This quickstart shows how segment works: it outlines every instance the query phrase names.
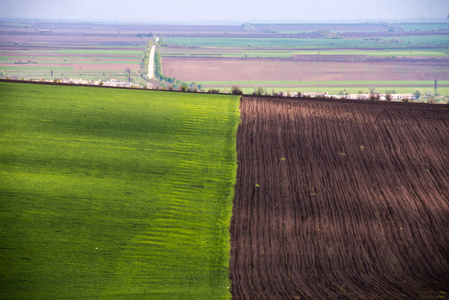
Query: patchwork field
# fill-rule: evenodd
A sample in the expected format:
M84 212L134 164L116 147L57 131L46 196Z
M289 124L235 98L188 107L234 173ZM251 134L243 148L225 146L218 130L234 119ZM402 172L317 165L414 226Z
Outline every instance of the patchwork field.
M261 83L270 81L321 82L367 81L359 86L338 84L324 85L320 91L337 94L345 88L347 92L356 93L371 86L370 81L389 81L393 83L377 87L377 91L383 93L387 86L401 93L409 94L419 88L425 92L433 90L428 82L434 80L447 81L449 77L449 25L445 19L424 23L334 24L257 24L211 25L171 25L68 23L48 23L44 22L0 24L0 69L2 76L17 79L41 78L49 80L53 70L54 79L73 79L129 81L125 70L130 69L133 74L132 82L144 86L171 88L173 79L149 82L139 76L139 65L147 41L153 36L162 36L160 54L162 58L162 75L171 77L209 89L230 90L227 82L234 81L247 93L252 93L255 86L265 88L270 92L289 91L318 92L311 84L284 84L266 85ZM449 94L449 87L441 83L435 101L444 101ZM422 81L418 84L394 85L394 81ZM257 82L250 86L243 82ZM207 82L219 82L213 85Z
M233 299L449 299L449 181L449 159L446 154L449 147L449 114L447 107L417 104L320 100L243 97L241 101L241 123L237 132L238 171L231 229L231 278Z
M136 37L71 36L68 32L66 36L17 35L0 35L0 71L4 71L7 77L17 79L23 78L28 79L90 79L106 81L112 78L122 81L127 81L126 70L130 69L135 75L139 70L139 66L145 47L146 40ZM53 77L50 76L53 70Z
M211 94L168 92L0 82L0 299L230 299L449 299L449 156L449 115L447 105L289 98L245 97ZM259 86L267 93L286 91L368 94L371 87L381 94L389 90L407 94L421 88L426 101L447 102L449 93L449 22L441 20L432 23L175 25L113 24L37 22L0 22L0 77L19 79L71 79L131 81L152 88L218 89L226 94L234 84L250 95ZM148 81L138 74L148 40L160 36L156 64L160 78ZM434 80L438 78L438 93L434 93Z
M0 83L0 299L68 299L77 298L116 299L229 299L229 228L236 169L235 136L239 119L238 98L233 96L169 93L139 90L129 90Z
M162 49L163 74L186 81L202 82L205 89L214 89L229 90L231 81L242 88L245 93L252 93L255 87L267 88L269 94L273 91L287 91L318 92L317 85L320 80L322 89L318 91L335 94L344 89L352 93L358 93L362 89L366 89L376 81L389 81L392 82L376 88L382 94L387 87L401 93L411 94L415 89L433 90L428 82L434 80L447 81L449 77L449 44L446 30L433 31L395 32L389 32L386 28L391 25L364 26L340 24L343 32L334 32L339 24L328 24L327 28L335 28L331 31L304 32L298 35L293 34L296 28L320 28L305 24L273 24L272 28L290 34L280 35L275 33L261 37L253 36L244 38L232 36L202 37L198 36L184 37L167 37L163 40L169 45ZM449 95L449 88L440 84L437 95ZM422 81L417 84L394 85L398 81ZM344 84L349 81L366 81L362 85ZM261 24L254 27L256 31L262 31L262 27L271 24ZM434 28L438 24L426 24L427 28ZM327 86L327 81L338 82ZM315 82L311 86L302 82ZM269 85L262 82L278 82ZM296 82L292 86L286 82ZM255 83L249 86L246 82ZM441 24L444 29L447 24Z

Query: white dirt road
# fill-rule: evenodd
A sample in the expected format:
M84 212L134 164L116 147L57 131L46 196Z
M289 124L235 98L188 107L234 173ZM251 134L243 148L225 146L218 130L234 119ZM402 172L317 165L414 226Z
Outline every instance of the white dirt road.
M155 44L159 41L159 37L156 37L155 40L155 42L151 49L150 54L150 56L148 66L148 75L149 79L155 78L154 77L154 60L156 48Z

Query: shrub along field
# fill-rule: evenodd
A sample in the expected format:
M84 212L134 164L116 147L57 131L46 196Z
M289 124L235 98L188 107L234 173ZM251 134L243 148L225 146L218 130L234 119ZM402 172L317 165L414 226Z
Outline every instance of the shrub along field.
M136 299L216 299L229 298L229 227L236 170L235 136L239 119L239 102L236 96L190 94L137 90L129 90L0 83L0 227L0 299L53 299L57 298Z
M223 92L229 90L229 87L236 85L240 87L245 94L252 94L258 87L262 87L265 92L270 95L274 92L327 92L332 95L337 95L341 91L345 91L352 94L369 93L371 88L374 87L376 92L381 93L394 93L407 94L411 93L417 89L420 89L424 92L434 92L434 81L427 81L339 81L320 81L319 86L317 81L304 81L300 82L296 81L233 81L203 81L203 86L207 88L213 88L218 89ZM438 81L438 92L442 95L449 95L449 81Z

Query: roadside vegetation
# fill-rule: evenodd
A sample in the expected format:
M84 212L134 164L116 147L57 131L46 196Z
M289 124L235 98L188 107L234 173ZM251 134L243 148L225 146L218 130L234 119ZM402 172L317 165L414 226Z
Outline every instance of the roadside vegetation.
M153 40L150 39L147 43L145 49L140 66L140 75L143 76L148 75L148 69L150 56L152 45L153 47Z
M161 38L157 44L156 49L154 60L155 76L157 78L160 80L160 85L155 89L168 90L185 91L198 92L202 90L202 86L194 82L192 82L189 84L186 82L178 80L176 77L171 77L163 75L162 69L161 54L160 52L161 46L165 45L165 42Z

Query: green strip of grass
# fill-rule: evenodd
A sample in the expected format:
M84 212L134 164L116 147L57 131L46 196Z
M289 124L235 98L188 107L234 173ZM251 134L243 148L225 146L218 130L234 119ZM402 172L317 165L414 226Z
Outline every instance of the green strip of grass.
M242 50L237 52L227 53L226 49L222 49L222 53L214 49L214 56L206 56L209 57L246 57L244 56L252 58L256 57L271 58L290 58L294 55L298 56L303 55L365 55L371 57L411 57L415 56L434 57L443 57L448 56L449 49L445 48L429 49L422 50L420 49L407 48L403 49L395 49L363 50L347 49L349 50L268 50ZM162 54L162 56L178 56L182 57L189 56L202 56L201 52L189 49L185 49L185 52L171 52L166 50Z
M394 89L396 93L405 94L409 94L413 93L416 89L420 89L425 92L426 91L433 92L433 87L423 86L416 85L416 86L405 87L385 86L377 86L375 91L380 93L384 93L388 90ZM361 89L365 93L369 93L369 86L351 87L340 85L342 86L334 87L320 86L319 92L327 92L333 95L338 95L339 91L344 90L352 94L358 94ZM268 86L263 88L271 96L272 91L277 92L288 92L286 91L295 92L317 92L318 90L317 86L312 87L290 86ZM443 96L449 96L449 87L438 87L438 93ZM206 89L212 88L213 89L218 89L222 91L230 92L230 87L211 86L207 86ZM252 94L254 91L254 87L241 87L242 91L246 94Z
M239 48L254 48L262 47L284 49L299 48L349 48L353 49L374 48L434 47L449 47L449 42L446 36L413 36L411 37L400 37L394 38L402 42L392 41L392 38L381 38L378 40L373 39L357 38L336 39L316 38L307 39L303 38L203 38L169 37L164 38L164 41L174 45L207 47L230 48L234 47Z
M235 135L239 118L238 97L230 96L173 93L139 90L127 90L0 83L0 206L0 298L10 299L230 299L228 274L229 252L229 228L236 171Z
M404 30L409 31L421 31L419 30L426 31L435 30L437 31L443 29L448 30L449 28L449 24L445 23L427 23L429 24L423 23L405 23L403 24L399 24Z
M283 85L281 86L290 85L295 85L299 86L308 85L317 85L317 81L204 81L203 84L204 86L225 85L252 85L256 86L265 85ZM368 86L372 85L376 86L385 85L433 85L434 81L425 80L427 81L320 81L320 85L338 85L342 86L349 85L362 85ZM439 84L449 84L449 81L438 81Z

